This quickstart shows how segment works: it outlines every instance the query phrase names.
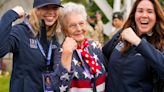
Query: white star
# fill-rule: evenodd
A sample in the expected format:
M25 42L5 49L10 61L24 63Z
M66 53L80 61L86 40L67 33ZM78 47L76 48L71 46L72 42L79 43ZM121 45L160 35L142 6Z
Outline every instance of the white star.
M66 73L60 77L60 80L66 79L69 80L69 76L68 73Z
M75 66L76 64L77 66L78 62L74 57L72 61L74 62Z
M62 52L63 50L64 49L60 48L59 52Z
M88 74L84 71L83 73L86 79L87 77L90 78Z
M95 49L96 47L97 46L95 42L91 42L93 43L91 44Z
M105 66L103 64L101 65L104 71L106 71Z
M60 88L59 86L60 92L65 92L67 87L69 86L63 86L62 84Z
M96 70L97 73L96 74L97 78L98 76L99 75L103 73L99 70Z
M79 73L75 71L74 74L75 77L78 78L79 78L78 74Z
M105 67L106 66L102 65L103 70L106 71Z
M97 61L98 60L98 56L94 53L93 54L93 58Z

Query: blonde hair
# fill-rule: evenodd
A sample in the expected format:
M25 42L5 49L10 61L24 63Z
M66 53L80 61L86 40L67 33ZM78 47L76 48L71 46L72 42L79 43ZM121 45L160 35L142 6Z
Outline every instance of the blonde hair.
M38 15L36 14L40 14L39 13L36 8L32 8L34 9L30 10L29 15L29 22L34 30L36 34L34 35L36 36L40 34L41 27L40 26L40 20L38 19ZM46 28L47 30L47 35L48 39L52 38L56 33L56 30L60 28L59 18L58 20L57 18L57 21L50 27Z

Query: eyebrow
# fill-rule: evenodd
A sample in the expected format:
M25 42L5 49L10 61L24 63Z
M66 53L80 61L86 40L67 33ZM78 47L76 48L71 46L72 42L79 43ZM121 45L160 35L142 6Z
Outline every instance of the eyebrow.
M154 8L147 8L146 9L146 10L154 10ZM144 8L138 7L140 8L135 8L138 9L145 9Z

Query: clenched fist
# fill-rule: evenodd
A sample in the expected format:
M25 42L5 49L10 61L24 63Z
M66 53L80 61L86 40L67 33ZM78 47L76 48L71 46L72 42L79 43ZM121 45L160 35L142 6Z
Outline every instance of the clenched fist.
M21 17L25 16L25 12L23 8L20 6L15 6L12 10L16 12L19 16L19 18L23 18Z
M125 40L132 44L136 46L138 46L141 40L139 37L140 36L137 36L135 32L134 32L132 28L129 27L129 28L123 30L123 33L122 31L121 36L122 40Z

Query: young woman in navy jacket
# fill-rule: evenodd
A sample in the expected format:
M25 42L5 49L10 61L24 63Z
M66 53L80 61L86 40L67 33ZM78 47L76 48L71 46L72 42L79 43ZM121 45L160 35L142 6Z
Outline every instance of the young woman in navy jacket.
M20 18L26 15L22 7L18 6L6 12L2 17L0 23L0 57L2 57L8 53L8 52L12 52L13 54L13 68L11 76L10 87L10 92L43 92L43 85L42 74L46 69L47 71L47 62L51 63L52 59L51 56L53 56L47 49L51 46L50 50L52 50L57 47L58 47L59 43L58 44L55 34L56 36L56 31L59 27L58 19L59 13L59 8L61 7L61 3L60 0L34 0L33 7L33 8L25 18L23 22L19 24L12 26L12 23L19 18ZM47 59L48 54L49 55L49 59Z
M107 82L106 91L109 92L153 92L153 88L154 86L153 81L153 77L154 75L158 76L159 79L164 79L164 13L160 5L159 0L136 0L136 1L129 16L122 29L122 31L116 34L111 41L110 41L103 47L103 51L104 55L108 58L108 71ZM114 42L116 42L115 39L118 36L119 41L115 47L111 53L110 47L111 48L112 47Z

